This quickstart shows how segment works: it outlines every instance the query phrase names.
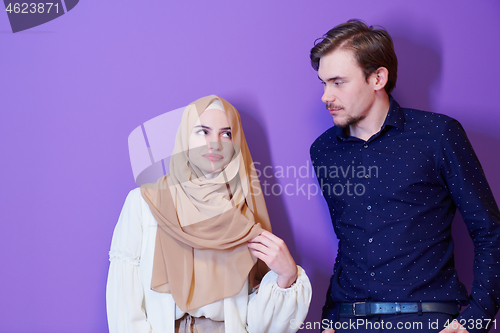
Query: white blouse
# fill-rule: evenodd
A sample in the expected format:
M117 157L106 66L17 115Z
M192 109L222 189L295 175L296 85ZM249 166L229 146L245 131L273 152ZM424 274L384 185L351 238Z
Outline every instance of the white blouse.
M174 333L175 320L181 318L185 313L176 305L170 293L159 293L150 289L157 228L157 223L142 196L138 187L129 193L114 231L110 253L110 265L106 292L109 333ZM252 333L260 332L285 333L298 331L290 323L293 318L295 322L303 322L307 314L312 294L311 284L304 270L298 266L298 277L296 283L289 288L283 289L277 285L277 275L271 271L266 274L261 282L258 293L249 289L248 281L237 295L188 312L195 317L205 317L224 322L226 332L231 333L247 332Z

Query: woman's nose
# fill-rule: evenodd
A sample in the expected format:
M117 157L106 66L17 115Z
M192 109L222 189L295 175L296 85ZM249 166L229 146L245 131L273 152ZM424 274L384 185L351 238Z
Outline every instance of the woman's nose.
M219 151L222 149L222 144L221 139L219 136L216 136L208 138L208 140L207 144L210 150L214 150Z
M209 143L209 149L212 150L218 151L222 150L222 143L220 142L213 142Z

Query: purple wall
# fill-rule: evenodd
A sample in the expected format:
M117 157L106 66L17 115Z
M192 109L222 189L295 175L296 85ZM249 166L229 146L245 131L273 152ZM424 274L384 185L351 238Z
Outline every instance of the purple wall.
M297 262L305 268L313 284L314 294L309 320L318 320L336 252L336 242L325 202L320 195L307 196L307 188L317 182L304 172L309 162L309 146L318 135L333 124L320 99L323 88L309 64L308 54L314 40L337 24L356 17L386 27L394 38L401 67L395 96L401 105L445 113L461 121L476 149L496 198L500 201L500 177L497 171L500 160L500 114L498 107L500 37L500 4L497 0L343 1L253 1L249 2L197 1L108 1L82 1L69 13L51 22L24 32L12 34L5 12L0 12L0 149L1 153L0 242L1 263L0 332L46 332L55 333L106 332L105 289L111 235L126 194L135 186L128 155L127 138L131 131L145 121L208 94L218 94L232 103L240 112L254 160L264 166L302 168L302 177L263 177L270 192L288 184L290 196L269 194L268 204L275 232L286 241ZM469 286L472 280L472 246L464 227L457 218L457 265L462 279ZM298 189L304 184L305 195Z

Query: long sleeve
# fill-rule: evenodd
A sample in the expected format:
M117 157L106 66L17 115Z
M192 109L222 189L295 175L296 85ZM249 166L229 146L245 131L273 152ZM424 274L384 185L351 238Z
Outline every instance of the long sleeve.
M252 293L249 298L247 321L247 329L249 333L263 332L278 333L292 333L298 330L296 327L303 322L307 314L312 294L312 288L309 280L304 270L298 266L298 277L295 284L289 288L283 289L277 285L277 276L274 272L270 271L266 274L261 282L258 293Z
M147 333L152 332L151 326L148 322L144 306L144 290L141 282L139 268L141 257L141 249L142 233L140 201L136 196L141 194L137 189L129 193L126 200L113 234L111 249L109 254L110 258L110 264L107 284L106 295L108 323L110 333Z
M477 332L487 332L490 327L485 329L486 324L495 317L500 305L500 280L498 276L500 272L500 214L495 200L486 180L484 173L461 125L456 121L452 121L445 132L442 144L442 170L448 189L466 224L475 247L474 268L474 279L469 300L471 305L456 319L463 323L468 323L465 326L470 333Z

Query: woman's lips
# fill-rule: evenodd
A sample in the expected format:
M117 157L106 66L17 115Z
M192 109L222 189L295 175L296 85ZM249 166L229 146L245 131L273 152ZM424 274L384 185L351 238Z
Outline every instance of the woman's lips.
M223 156L218 154L206 154L202 155L202 156L210 160L211 161L219 161L223 159Z

